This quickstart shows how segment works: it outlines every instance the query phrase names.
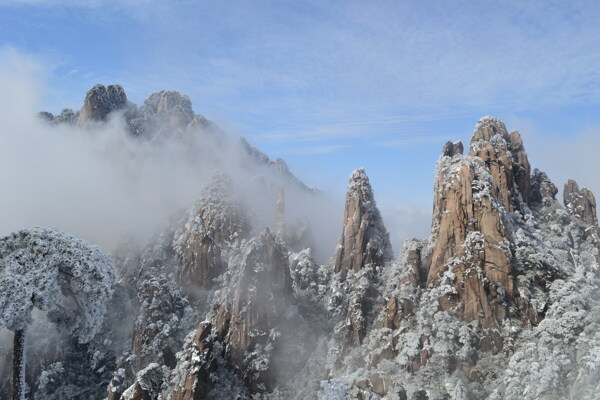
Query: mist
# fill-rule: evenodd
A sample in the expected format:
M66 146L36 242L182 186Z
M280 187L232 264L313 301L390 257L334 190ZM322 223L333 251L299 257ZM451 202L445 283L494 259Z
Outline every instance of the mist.
M4 51L1 56L0 85L3 95L0 105L0 141L0 185L3 189L0 198L0 235L35 226L52 226L95 243L108 253L124 238L132 237L142 244L164 227L175 212L191 207L199 197L208 178L218 171L224 171L229 176L246 204L257 229L272 226L274 217L275 186L283 188L286 202L286 224L292 225L299 218L308 217L315 244L315 255L322 261L332 255L338 240L343 212L343 203L331 200L325 193L316 194L267 165L256 162L237 138L221 131L181 133L145 140L129 134L123 115L111 112L109 120L81 127L64 124L52 125L36 116L42 110L43 80L43 67L38 63L13 51Z

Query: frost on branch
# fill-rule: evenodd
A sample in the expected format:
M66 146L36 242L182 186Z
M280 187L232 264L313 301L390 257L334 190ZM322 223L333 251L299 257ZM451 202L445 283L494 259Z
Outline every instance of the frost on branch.
M48 316L56 322L63 325L71 332L77 332L77 337L82 344L91 340L101 327L107 303L113 293L114 273L111 259L94 246L82 240L52 229L36 228L29 230L23 230L0 239L0 288L0 326L4 326L13 331L23 329L31 322L31 313L34 308L48 312Z

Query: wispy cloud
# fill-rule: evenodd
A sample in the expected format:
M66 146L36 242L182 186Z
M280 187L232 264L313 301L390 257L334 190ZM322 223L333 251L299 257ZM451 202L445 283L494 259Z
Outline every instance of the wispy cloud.
M414 137L432 137L432 131L421 130L424 123L470 112L510 111L569 104L599 104L600 97L600 30L595 16L600 13L600 3L529 1L483 2L460 1L451 3L435 2L361 1L325 2L310 0L302 2L238 1L230 3L175 1L128 1L116 3L102 0L88 2L20 0L0 0L0 5L30 4L67 7L94 7L99 11L120 9L141 25L124 36L134 45L127 57L127 70L104 71L97 74L128 83L128 93L141 98L150 91L169 87L189 94L199 112L226 116L237 122L246 133L258 140L271 140L280 143L283 150L291 144L305 141L326 145L328 140L353 140L388 146L415 143ZM111 12L96 22L111 29ZM69 65L64 68L87 71L78 65Z

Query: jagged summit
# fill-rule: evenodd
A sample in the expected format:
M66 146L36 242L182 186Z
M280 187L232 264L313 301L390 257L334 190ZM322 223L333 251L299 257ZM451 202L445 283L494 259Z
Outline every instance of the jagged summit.
M349 270L357 271L367 266L383 266L385 262L391 259L393 255L387 231L384 225L379 211L376 205L371 186L364 168L359 168L351 174L348 185L344 213L344 224L340 241L335 258L335 272L340 272L345 277Z
M155 114L165 114L173 113L180 114L186 117L186 122L190 122L194 115L194 112L192 108L192 104L189 97L173 90L160 90L162 91L153 93L148 99L144 101L144 105L141 107L142 111Z
M565 184L563 192L564 204L569 213L577 217L590 226L594 225L597 226L598 222L596 210L596 201L592 192L588 189L584 187L579 190L579 186L575 180L570 179Z
M558 193L558 189L550 179L546 173L536 169L533 170L531 178L531 204L543 204L548 205L556 201L556 194Z
M508 316L507 298L503 295L497 298L497 292L513 298L517 294L511 267L511 256L508 239L508 233L503 215L501 191L493 173L486 162L477 156L458 156L453 158L442 157L438 163L433 215L431 243L431 260L427 276L427 285L441 285L449 273L453 277L450 281L455 289L454 293L440 297L440 304L443 309L454 310L460 318L467 320L479 320L487 326L493 326ZM496 157L495 148L488 145L494 136L486 135L493 129L486 127L476 133L478 149L485 147L485 156ZM501 179L500 184L505 183L505 176L502 170L497 170L496 176ZM491 168L497 168L495 162Z
M59 116L43 111L37 114L43 120L53 125L63 124L76 125L84 129L91 125L95 126L107 120L112 113L119 112L122 116L128 133L142 141L161 143L172 140L185 140L197 137L200 146L210 149L216 148L217 152L211 150L208 156L217 157L222 149L223 158L232 156L231 151L235 154L234 161L241 162L243 169L253 169L266 167L281 178L282 183L291 183L310 193L317 194L321 192L307 186L291 172L285 160L278 158L273 161L265 154L250 144L245 138L241 138L237 142L215 124L202 115L194 112L190 98L186 95L174 90L163 90L151 94L140 107L128 101L124 88L117 84L107 85L97 84L87 92L81 110L63 109Z
M514 130L510 135L501 119L487 116L479 120L471 141L469 155L481 158L492 175L493 180L496 185L502 204L508 211L523 211L524 203L528 204L531 198L530 167L520 134Z
M461 141L453 142L448 141L444 146L442 153L443 156L452 157L456 155L463 155L464 148L462 143Z
M127 98L124 90L120 85L116 84L105 86L101 84L97 84L86 93L83 106L79 113L77 121L77 125L83 126L91 121L104 121L111 112L123 109L127 106Z

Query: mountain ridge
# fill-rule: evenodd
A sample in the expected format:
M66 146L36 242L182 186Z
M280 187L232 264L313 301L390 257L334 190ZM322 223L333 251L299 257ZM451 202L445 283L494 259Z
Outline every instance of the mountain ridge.
M116 400L281 399L359 400L396 399L529 399L594 398L600 387L600 350L599 231L594 194L570 180L565 184L564 205L556 201L557 188L545 173L531 168L521 135L516 131L509 132L499 118L487 116L478 120L466 155L462 142L446 142L436 166L431 234L428 238L407 240L395 259L366 171L360 167L350 175L337 249L330 249L328 261L318 263L312 256L318 244L309 229L287 220L288 204L298 193L319 194L292 175L284 160L273 161L242 139L241 146L250 161L266 168L273 175L257 174L244 185L222 170L208 179L197 202L177 216L149 242L139 247L124 244L114 254L118 283L99 337L84 348L75 346L66 338L58 342L68 357L46 360L27 377L32 398L56 399L80 397ZM186 96L167 90L153 94L140 109L128 102L121 87L96 85L88 94L80 112L64 111L58 116L41 114L51 124L69 124L82 127L105 123L112 113L122 113L131 136L158 142L196 134L220 135L213 123L194 113ZM124 319L124 332L108 340ZM94 371L84 379L76 370Z

